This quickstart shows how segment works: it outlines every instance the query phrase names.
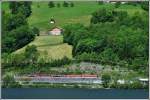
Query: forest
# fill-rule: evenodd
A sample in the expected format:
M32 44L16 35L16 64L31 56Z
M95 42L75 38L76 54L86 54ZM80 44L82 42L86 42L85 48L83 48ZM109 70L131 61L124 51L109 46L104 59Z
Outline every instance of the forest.
M31 28L28 24L27 19L31 14L32 13L31 8L31 2L10 2L9 7L11 13L5 13L5 11L2 11L2 42L2 53L10 53L24 46L34 40L35 36L38 35L39 31L36 27Z
M79 60L84 61L98 62L101 63L101 62L109 64L120 64L127 65L127 67L135 70L139 70L144 69L142 70L148 69L148 61L149 45L148 43L149 39L148 16L148 12L138 13L138 12L133 15L135 16L130 16L124 11L116 11L112 10L100 9L92 14L91 23L90 27L86 27L81 24L74 24L66 26L65 29L63 36L64 36L64 42L66 42L73 46L73 56Z

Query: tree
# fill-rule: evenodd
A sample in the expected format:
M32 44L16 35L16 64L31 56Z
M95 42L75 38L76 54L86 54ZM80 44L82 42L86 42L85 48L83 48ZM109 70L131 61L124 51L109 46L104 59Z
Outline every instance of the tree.
M24 54L26 58L27 62L28 63L32 64L36 64L36 63L38 59L39 54L37 50L37 47L34 45L30 45L32 46L27 46L25 49L25 54Z
M48 4L49 8L51 8L55 7L55 5L53 1L50 1Z
M139 57L134 59L133 59L131 63L132 63L132 69L137 70L141 69L140 70L146 69L145 68L146 66L148 66L147 60L141 57L142 58ZM145 66L145 67L144 67L144 66Z
M145 11L149 11L149 2L148 1L145 1L141 2L141 8L145 10Z
M102 75L102 82L104 87L107 88L109 83L111 79L110 75L105 73L105 74Z
M128 13L125 11L112 11L113 14L116 21L119 20L119 21L123 21L124 19L128 18Z
M34 27L33 28L32 30L34 35L35 33L38 37L40 35L39 32L40 32L38 28Z
M94 52L88 53L85 52L75 57L77 60L82 61L86 61L84 62L88 61L86 62L92 62L96 63L100 62L99 55L98 54Z
M102 61L107 62L107 64L111 63L109 64L113 65L111 64L115 62L116 64L119 60L119 58L117 54L113 52L113 50L109 48L107 48L102 52L100 53L100 57Z
M57 3L57 7L59 8L60 7L60 3Z
M37 4L37 8L40 8L40 6L41 5Z
M118 8L121 4L121 2L117 1L115 4L115 8Z
M18 49L24 46L30 42L34 40L35 36L35 35L32 31L28 26L22 26L18 28L17 29L12 31L10 34L14 34L13 35L15 38L16 39L15 43L15 47L13 48Z
M138 1L134 1L130 2L130 1L126 4L134 6L138 6L136 5L140 2Z
M14 14L18 13L18 7L22 5L18 2L16 1L13 2L10 2L9 5L10 10L11 8L11 13Z
M72 1L70 4L71 7L74 7L74 3Z
M64 1L63 3L63 7L68 7L69 5L67 1Z
M64 42L68 43L74 45L72 44L76 41L72 41L76 32L85 28L82 24L76 23L78 24L72 24L64 26L64 33L63 31ZM80 31L79 33L79 34L81 38Z
M130 86L131 88L136 89L142 89L143 87L143 85L138 81L133 82Z
M82 53L85 52L89 53L94 51L95 46L96 42L96 40L91 38L87 38L87 39L80 40L77 45L75 51L76 56L77 55Z
M17 49L22 47L27 44L34 39L35 36L29 27L28 28L27 17L29 17L30 16L32 12L31 10L31 6L32 2L28 1L19 1L21 2L11 1L13 2L9 2L9 6L11 13L2 15L3 19L2 24L2 33L3 31L2 38L3 36L2 41L2 50L3 54L5 52L9 53Z
M32 11L31 10L31 6L32 2L28 1L22 1L24 2L20 1L22 2L13 1L11 3L10 1L9 7L11 11L12 14L22 13L25 17L29 17L31 15Z
M2 43L2 53L6 52L10 52L9 53L15 50L13 49L15 48L11 48L14 47L16 39L15 41L15 38L10 34L8 35L3 36ZM6 34L7 34L7 33L6 32Z
M99 6L100 5L103 5L103 1L98 1Z
M11 75L5 75L2 80L3 80L2 85L2 87L7 88L20 88L22 86L17 82L15 81L13 76Z
M23 14L19 13L18 14L12 15L6 15L3 22L5 22L1 24L5 25L2 27L4 27L4 31L10 31L17 28L18 27L20 27L22 25L27 25L27 23L26 19Z
M25 16L28 17L31 15L32 11L31 6L32 2L30 1L24 1L24 8L26 12L25 11Z
M92 14L91 23L96 24L96 23L100 23L101 21L101 23L108 22L112 22L113 20L113 15L111 10L101 9L97 11Z
M16 29L13 30L8 32L3 36L2 43L2 52L11 52L20 48L24 46L33 40L34 40L35 36L35 35L27 25L23 25L25 26L21 26Z

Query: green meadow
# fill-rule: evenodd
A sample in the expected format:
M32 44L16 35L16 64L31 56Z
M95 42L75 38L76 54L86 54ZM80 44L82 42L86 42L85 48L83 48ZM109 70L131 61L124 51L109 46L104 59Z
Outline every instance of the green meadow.
M27 45L36 45L37 47L37 49L40 53L41 58L42 56L46 56L50 59L60 59L64 57L65 56L69 58L72 58L72 46L68 45L67 43L63 43L63 37L61 36L53 36L49 35L51 36L40 36L36 37L36 39ZM20 53L24 52L24 51L26 47L26 46L22 48L17 50L18 51L13 52L16 53Z
M42 31L47 31L53 27L53 26L62 27L67 24L74 23L81 23L87 26L91 23L90 22L91 14L97 10L103 8L119 10L123 10L128 12L131 16L132 15L136 12L142 12L143 10L138 6L129 5L125 4L121 5L119 8L115 8L115 5L110 3L106 3L102 5L100 5L95 1L74 1L74 7L63 7L63 2L61 1L55 1L55 7L51 8L48 7L48 2L46 1L38 2L34 1L33 3L32 1L32 15L28 18L28 22L30 26L34 26L39 28ZM6 12L9 12L8 6L9 7L7 2L3 2L2 5L2 9L6 10ZM53 17L56 22L54 25L49 23L49 22L52 17ZM61 6L59 7L57 7L57 3L60 3Z
M31 16L29 18L29 23L31 26L35 26L42 30L48 29L53 26L49 22L50 18L52 17L54 18L56 22L54 26L58 26L62 27L67 24L74 23L81 23L85 25L89 25L90 23L91 13L97 10L103 6L98 5L96 2L90 2L92 1L85 2L81 2L77 1L79 2L74 2L74 7L64 7L62 6L63 2L60 2L61 5L59 9L57 6L53 8L49 8L48 6L48 2L34 2L32 6L33 12ZM37 6L39 3L40 7L38 8ZM111 4L110 8L114 7ZM104 6L106 6L105 4ZM55 3L56 5L56 2Z
M81 23L87 26L91 23L90 22L91 14L97 10L103 8L111 9L115 9L115 8L114 4L110 4L98 5L99 4L95 1L77 1L75 2L74 3L74 7L64 7L62 6L63 2L59 2L62 5L58 8L57 6L53 8L49 8L48 6L48 2L33 2L32 9L32 14L29 18L29 23L31 26L35 26L39 28L40 30L44 30L44 31L49 29L50 27L54 26L58 26L62 27L67 24L74 23ZM128 11L128 13L132 15L133 14L138 11L140 12L143 11L140 7L136 7L131 5L121 5L120 7L115 10L123 10ZM54 18L56 22L55 25L51 25L49 22L51 17L53 17ZM56 4L59 3L57 2L53 2ZM38 5L40 5L39 7L38 9Z

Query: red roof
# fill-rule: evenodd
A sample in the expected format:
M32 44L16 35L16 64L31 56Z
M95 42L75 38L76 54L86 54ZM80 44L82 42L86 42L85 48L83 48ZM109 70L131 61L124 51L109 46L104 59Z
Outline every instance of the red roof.
M57 28L56 28L51 31L61 31L61 29Z

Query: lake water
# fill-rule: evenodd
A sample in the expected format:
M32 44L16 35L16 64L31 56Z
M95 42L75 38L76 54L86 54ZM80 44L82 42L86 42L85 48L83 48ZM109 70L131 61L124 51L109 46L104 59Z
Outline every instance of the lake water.
M148 90L140 89L126 89L128 90L122 89L87 89L63 88L44 88L46 89L40 88L12 88L4 89L3 87L2 92L2 98L5 99L148 99L149 95L149 91Z

